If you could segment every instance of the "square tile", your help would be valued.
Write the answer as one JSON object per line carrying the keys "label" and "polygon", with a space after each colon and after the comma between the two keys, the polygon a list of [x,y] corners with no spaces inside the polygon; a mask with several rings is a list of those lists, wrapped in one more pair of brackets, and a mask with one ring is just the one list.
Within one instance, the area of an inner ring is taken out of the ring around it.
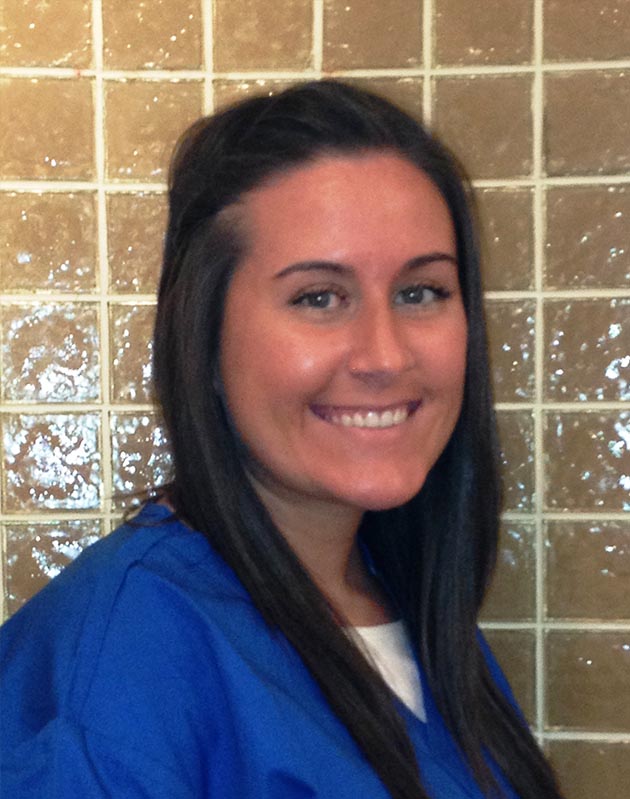
{"label": "square tile", "polygon": [[100,417],[92,412],[71,414],[5,414],[1,417],[4,467],[2,475],[3,511],[9,513],[54,510],[86,510],[99,508],[101,496],[101,476],[99,443]]}
{"label": "square tile", "polygon": [[174,144],[187,126],[198,118],[202,111],[202,83],[193,81],[175,81],[165,82],[138,80],[107,81],[105,85],[105,100],[106,122],[105,128],[107,177],[112,180],[165,181],[170,157]]}
{"label": "square tile", "polygon": [[630,742],[610,743],[604,741],[554,740],[548,742],[547,750],[554,768],[557,772],[567,799],[620,799],[630,783]]}
{"label": "square tile", "polygon": [[152,0],[149,4],[144,0],[102,0],[104,50],[103,55],[105,67],[111,69],[198,69],[203,68],[201,7],[198,0]]}
{"label": "square tile", "polygon": [[152,370],[153,330],[155,315],[155,306],[144,304],[121,304],[111,303],[110,311],[111,396],[112,402],[124,402],[149,403],[153,400],[152,381]]}
{"label": "square tile", "polygon": [[439,0],[435,6],[435,59],[439,65],[516,64],[531,63],[533,52],[533,0],[476,0],[473,11],[469,0]]}
{"label": "square tile", "polygon": [[97,277],[97,231],[95,194],[89,192],[72,194],[52,193],[0,192],[0,227],[2,231],[0,247],[0,292],[25,292],[30,294],[42,291],[90,292],[95,290]]}
{"label": "square tile", "polygon": [[574,288],[626,288],[630,283],[630,190],[625,185],[583,186],[560,187],[547,190],[546,205],[547,210],[544,279],[546,287],[551,289]]}
{"label": "square tile", "polygon": [[481,179],[498,179],[524,177],[531,175],[533,162],[531,94],[532,80],[529,75],[460,76],[435,78],[435,128],[437,133],[462,161],[472,178]]}
{"label": "square tile", "polygon": [[525,621],[534,620],[536,611],[535,604],[536,566],[535,535],[536,531],[533,523],[509,520],[502,523],[496,571],[483,607],[482,620],[489,621]]}
{"label": "square tile", "polygon": [[526,630],[496,630],[485,629],[484,634],[509,682],[518,703],[530,724],[534,724],[535,718],[535,636],[533,632]]}
{"label": "square tile", "polygon": [[138,414],[122,413],[112,415],[110,420],[111,430],[114,500],[116,507],[124,507],[137,501],[151,488],[166,484],[172,477],[172,464],[170,451],[164,427],[159,423],[155,414]]}
{"label": "square tile", "polygon": [[0,306],[1,362],[2,366],[0,395],[5,401],[36,402],[91,402],[100,398],[99,330],[97,305],[85,303],[47,303],[7,304]]}
{"label": "square tile", "polygon": [[502,465],[504,500],[504,510],[511,511],[533,512],[535,496],[534,457],[534,424],[531,412],[502,410],[497,412],[497,417],[502,453]]}
{"label": "square tile", "polygon": [[588,70],[572,73],[547,74],[544,79],[545,117],[544,153],[547,174],[551,176],[574,175],[622,174],[630,170],[630,149],[627,144],[630,137],[630,72],[614,70]]}
{"label": "square tile", "polygon": [[2,77],[0,81],[0,105],[6,117],[0,137],[0,180],[90,180],[95,178],[92,85],[91,80],[80,78],[73,79]]}
{"label": "square tile", "polygon": [[630,299],[619,298],[615,299],[591,298],[568,301],[546,301],[544,305],[544,328],[545,356],[548,367],[545,378],[545,399],[555,402],[562,401],[630,401]]}
{"label": "square tile", "polygon": [[417,0],[389,0],[385,3],[348,2],[348,0],[324,0],[323,65],[325,70],[331,71],[349,69],[402,68],[416,67],[422,64],[422,28],[423,4]]}
{"label": "square tile", "polygon": [[630,0],[571,0],[570,6],[563,0],[544,0],[544,59],[550,61],[575,61],[625,59],[630,58]]}
{"label": "square tile", "polygon": [[257,0],[213,0],[214,70],[221,72],[237,72],[263,70],[302,70],[312,66],[312,35],[313,13],[311,0],[266,0],[265,4]]}
{"label": "square tile", "polygon": [[530,300],[487,300],[486,305],[486,312],[495,398],[497,402],[533,401],[535,394],[535,376],[534,363],[535,341],[535,302]]}

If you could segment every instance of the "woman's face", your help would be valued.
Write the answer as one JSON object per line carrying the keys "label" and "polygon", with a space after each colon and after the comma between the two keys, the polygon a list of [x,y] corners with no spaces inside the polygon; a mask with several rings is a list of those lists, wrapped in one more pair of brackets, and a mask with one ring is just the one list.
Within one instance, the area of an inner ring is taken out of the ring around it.
{"label": "woman's face", "polygon": [[242,211],[248,249],[228,288],[222,334],[220,365],[226,400],[235,425],[252,456],[254,477],[279,501],[298,503],[316,500],[363,510],[393,508],[415,496],[447,442],[459,415],[464,385],[467,327],[458,278],[454,229],[446,204],[429,177],[405,160],[387,152],[354,156],[328,156],[288,172],[243,197]]}

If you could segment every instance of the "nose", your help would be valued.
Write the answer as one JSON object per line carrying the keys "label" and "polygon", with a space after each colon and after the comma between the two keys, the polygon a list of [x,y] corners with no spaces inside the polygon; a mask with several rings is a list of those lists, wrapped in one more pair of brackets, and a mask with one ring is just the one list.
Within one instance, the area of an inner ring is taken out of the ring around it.
{"label": "nose", "polygon": [[382,309],[367,308],[355,319],[352,328],[350,354],[348,366],[352,375],[368,379],[385,382],[410,368],[414,362],[414,354],[412,345],[409,339],[408,323],[390,306]]}

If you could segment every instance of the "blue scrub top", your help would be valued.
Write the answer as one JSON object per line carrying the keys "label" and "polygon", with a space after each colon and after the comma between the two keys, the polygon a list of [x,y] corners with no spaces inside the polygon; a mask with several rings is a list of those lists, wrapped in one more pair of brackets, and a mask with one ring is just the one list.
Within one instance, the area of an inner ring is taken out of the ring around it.
{"label": "blue scrub top", "polygon": [[[150,503],[136,519],[88,549],[8,621],[0,632],[1,796],[13,799],[55,799],[81,797],[92,799],[304,799],[387,799],[388,793],[334,714],[295,651],[281,634],[270,631],[231,569],[218,557],[205,538],[172,518],[167,508]],[[424,724],[398,702],[417,755],[424,784],[433,799],[482,799],[423,682],[427,720]],[[487,650],[492,675],[512,700],[507,683]],[[518,798],[506,787],[508,799]]]}

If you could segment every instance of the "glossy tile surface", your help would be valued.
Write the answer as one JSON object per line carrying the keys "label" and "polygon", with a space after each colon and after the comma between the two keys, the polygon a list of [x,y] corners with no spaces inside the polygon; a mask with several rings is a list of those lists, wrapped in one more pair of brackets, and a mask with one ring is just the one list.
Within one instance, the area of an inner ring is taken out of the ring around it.
{"label": "glossy tile surface", "polygon": [[2,0],[0,11],[0,66],[20,67],[31,66],[53,66],[81,68],[90,67],[92,58],[91,41],[91,3],[84,0],[57,0],[53,3],[40,0]]}
{"label": "glossy tile surface", "polygon": [[555,631],[547,633],[546,641],[548,710],[545,727],[552,729],[560,727],[575,730],[630,732],[630,702],[619,700],[630,695],[630,632],[590,632],[586,631],[566,632]]}
{"label": "glossy tile surface", "polygon": [[549,288],[627,287],[630,283],[630,190],[624,185],[573,187],[552,188],[547,190],[546,205],[547,209],[545,263],[545,285]]}
{"label": "glossy tile surface", "polygon": [[5,524],[6,558],[5,585],[5,599],[7,614],[13,613],[57,575],[88,546],[102,536],[101,521],[94,519],[34,523],[12,522]]}
{"label": "glossy tile surface", "polygon": [[111,398],[113,402],[136,402],[147,403],[152,401],[152,369],[151,365],[152,351],[152,334],[156,308],[152,305],[132,304],[112,304],[110,308],[111,360]]}
{"label": "glossy tile surface", "polygon": [[201,8],[198,0],[178,0],[177,4],[168,0],[153,0],[149,4],[144,0],[102,0],[104,48],[104,61],[106,68],[123,69],[198,69],[202,67],[202,49]]}
{"label": "glossy tile surface", "polygon": [[569,5],[565,0],[544,0],[544,56],[546,60],[560,61],[607,60],[630,58],[630,0],[571,0]]}
{"label": "glossy tile surface", "polygon": [[610,743],[603,741],[550,741],[547,750],[568,799],[620,799],[625,786],[630,785],[630,742]]}
{"label": "glossy tile surface", "polygon": [[97,310],[95,304],[79,303],[31,303],[0,306],[1,358],[1,395],[4,400],[27,402],[87,402],[97,400],[100,394],[99,335]]}
{"label": "glossy tile surface", "polygon": [[166,222],[166,199],[164,195],[155,193],[113,193],[107,196],[107,222],[109,277],[111,291],[122,293],[155,293],[161,264],[164,233]]}
{"label": "glossy tile surface", "polygon": [[520,630],[484,630],[484,634],[509,682],[517,701],[529,722],[533,723],[535,716],[535,636],[533,632]]}
{"label": "glossy tile surface", "polygon": [[534,250],[533,193],[531,189],[498,189],[486,188],[477,190],[476,198],[480,227],[481,259],[484,289],[488,291],[507,290],[526,290],[534,287]]}
{"label": "glossy tile surface", "polygon": [[510,64],[525,64],[531,62],[533,45],[533,0],[476,0],[473,14],[469,0],[438,0],[435,5],[435,58],[439,65]]}
{"label": "glossy tile surface", "polygon": [[304,69],[312,65],[312,29],[313,13],[311,0],[266,0],[265,4],[254,0],[213,0],[213,10],[214,66],[217,71],[224,72],[259,70],[295,70]]}
{"label": "glossy tile surface", "polygon": [[444,77],[435,80],[435,129],[459,157],[473,178],[505,178],[525,176],[531,173],[532,163],[531,78],[526,75],[492,75],[494,76]]}
{"label": "glossy tile surface", "polygon": [[162,485],[169,481],[171,474],[171,457],[164,429],[158,422],[155,414],[127,414],[113,414],[111,418],[111,437],[114,498],[115,504],[119,506],[127,505],[138,499],[138,494],[154,486]]}
{"label": "glossy tile surface", "polygon": [[535,581],[536,575],[535,524],[510,520],[502,523],[497,568],[483,608],[482,619],[486,621],[524,621],[533,620],[535,616]]}
{"label": "glossy tile surface", "polygon": [[595,510],[618,512],[630,510],[630,411],[598,413],[593,411],[589,412],[558,413],[550,412],[544,415],[544,445],[546,456],[546,485],[545,506],[552,510],[563,509],[586,512]]}
{"label": "glossy tile surface", "polygon": [[486,309],[495,401],[500,402],[533,401],[534,397],[535,385],[534,363],[535,333],[535,301],[512,301],[488,300],[486,304]]}
{"label": "glossy tile surface", "polygon": [[503,455],[502,459],[504,492],[504,510],[529,512],[533,511],[534,495],[534,423],[531,413],[524,411],[510,411],[504,410],[497,413],[499,433]]}
{"label": "glossy tile surface", "polygon": [[3,122],[0,128],[0,179],[14,180],[59,180],[92,179],[95,175],[92,88],[90,79],[59,80],[51,78],[0,77],[0,106],[3,110]]}
{"label": "glossy tile surface", "polygon": [[96,232],[96,198],[90,191],[73,194],[49,193],[5,192],[0,195],[0,292],[21,292],[58,291],[81,292],[94,290],[96,286],[97,259]]}
{"label": "glossy tile surface", "polygon": [[58,414],[7,414],[2,415],[2,438],[4,450],[4,468],[2,476],[3,511],[7,513],[49,510],[79,510],[96,509],[100,506],[101,478],[99,443],[100,418],[96,413]]}
{"label": "glossy tile surface", "polygon": [[546,361],[549,365],[545,388],[545,397],[551,401],[630,401],[630,299],[593,299],[562,301],[547,301],[544,305]]}
{"label": "glossy tile surface", "polygon": [[630,150],[627,145],[630,135],[630,72],[610,69],[545,75],[545,139],[544,144],[546,171],[550,175],[622,174],[630,169]]}
{"label": "glossy tile surface", "polygon": [[178,137],[188,125],[202,114],[201,83],[195,81],[171,82],[128,80],[124,81],[107,81],[105,86],[106,134],[106,160],[107,176],[113,180],[164,181],[172,149]]}
{"label": "glossy tile surface", "polygon": [[551,618],[596,621],[630,621],[630,519],[626,521],[612,521],[592,522],[578,521],[570,522],[550,521],[546,523],[547,616]]}
{"label": "glossy tile surface", "polygon": [[324,0],[323,65],[326,70],[374,68],[415,67],[422,64],[422,2],[417,0],[389,0],[385,3],[366,3],[359,0]]}

